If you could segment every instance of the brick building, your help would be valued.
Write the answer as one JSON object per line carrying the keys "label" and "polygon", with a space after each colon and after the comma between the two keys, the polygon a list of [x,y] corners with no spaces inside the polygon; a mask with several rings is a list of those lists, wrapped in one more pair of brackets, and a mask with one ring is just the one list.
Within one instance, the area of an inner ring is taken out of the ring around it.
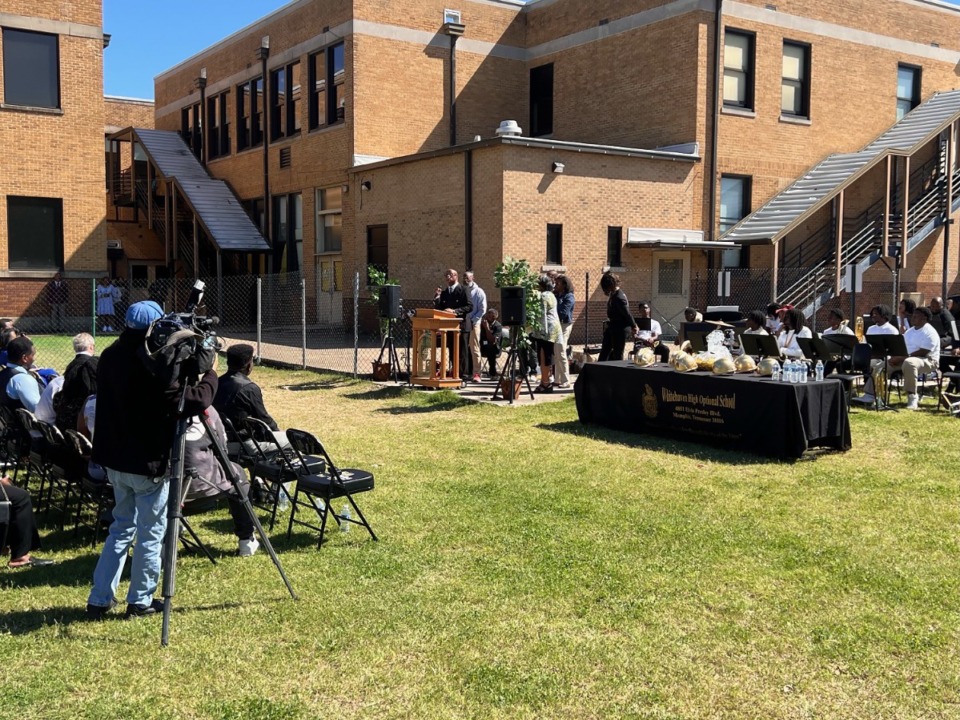
{"label": "brick building", "polygon": [[[947,151],[953,170],[956,117],[950,116],[916,147],[894,149],[768,236],[721,235],[833,153],[854,153],[878,138],[916,105],[957,85],[960,9],[939,0],[867,0],[842,4],[806,0],[714,2],[650,0],[483,0],[443,1],[297,0],[156,77],[156,128],[180,132],[215,177],[225,179],[263,227],[274,252],[257,269],[302,269],[317,298],[318,321],[337,321],[342,309],[340,294],[349,272],[376,263],[402,283],[407,297],[430,297],[444,267],[473,267],[486,286],[503,256],[526,257],[537,268],[563,267],[576,278],[611,266],[651,272],[627,273],[631,297],[652,295],[664,314],[671,317],[690,299],[692,275],[723,268],[775,296],[793,288],[798,266],[819,264],[817,273],[836,281],[837,268],[859,260],[837,245],[837,231],[886,198],[887,232],[869,248],[875,257],[862,271],[867,282],[878,255],[890,252],[892,234],[912,231],[891,209],[902,201],[904,179]],[[904,289],[954,287],[957,251],[944,252],[941,224],[904,261]],[[499,136],[496,128],[507,119],[518,120],[523,134]],[[943,194],[953,173],[945,166],[936,171]],[[873,17],[868,31],[850,18]],[[724,250],[713,241],[736,240]],[[803,288],[810,297],[829,293]]]}

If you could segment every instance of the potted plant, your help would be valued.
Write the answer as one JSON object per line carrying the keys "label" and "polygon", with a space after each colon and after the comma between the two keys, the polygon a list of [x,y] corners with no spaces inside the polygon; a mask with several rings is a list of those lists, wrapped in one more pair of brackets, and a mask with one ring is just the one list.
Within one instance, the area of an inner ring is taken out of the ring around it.
{"label": "potted plant", "polygon": [[[519,287],[524,289],[527,327],[512,329],[511,337],[515,338],[518,352],[526,353],[531,345],[529,329],[540,324],[542,317],[542,307],[537,274],[532,270],[528,261],[524,259],[513,259],[507,255],[494,271],[495,286],[499,288]],[[501,388],[505,399],[515,399],[519,394],[523,378],[519,375],[511,388],[508,377],[504,377]]]}

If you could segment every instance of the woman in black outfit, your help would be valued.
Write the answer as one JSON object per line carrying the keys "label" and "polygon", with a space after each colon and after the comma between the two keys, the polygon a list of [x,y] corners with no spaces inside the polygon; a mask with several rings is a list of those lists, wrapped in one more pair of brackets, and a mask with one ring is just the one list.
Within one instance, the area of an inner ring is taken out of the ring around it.
{"label": "woman in black outfit", "polygon": [[617,275],[607,272],[601,278],[600,285],[604,294],[608,296],[607,313],[607,323],[604,331],[601,349],[598,361],[617,360],[622,360],[626,342],[637,334],[638,328],[629,310],[628,301],[625,295],[620,289],[620,282]]}

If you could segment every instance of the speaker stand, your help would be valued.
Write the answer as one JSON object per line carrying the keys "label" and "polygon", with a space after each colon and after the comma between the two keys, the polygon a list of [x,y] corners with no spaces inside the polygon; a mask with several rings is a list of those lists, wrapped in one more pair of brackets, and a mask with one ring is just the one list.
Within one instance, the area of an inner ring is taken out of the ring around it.
{"label": "speaker stand", "polygon": [[390,369],[389,376],[394,382],[399,382],[400,368],[400,364],[394,339],[394,328],[395,318],[389,318],[387,333],[382,343],[377,361],[377,365],[382,365],[383,353],[387,352]]}
{"label": "speaker stand", "polygon": [[[518,354],[518,341],[520,328],[514,325],[510,329],[510,336],[511,346],[505,363],[500,375],[497,379],[495,390],[490,400],[496,400],[501,390],[504,379],[508,379],[510,391],[509,404],[513,405],[517,381],[517,369],[516,365],[519,360]],[[522,379],[526,384],[531,400],[536,400],[529,380],[529,375],[525,373]]]}

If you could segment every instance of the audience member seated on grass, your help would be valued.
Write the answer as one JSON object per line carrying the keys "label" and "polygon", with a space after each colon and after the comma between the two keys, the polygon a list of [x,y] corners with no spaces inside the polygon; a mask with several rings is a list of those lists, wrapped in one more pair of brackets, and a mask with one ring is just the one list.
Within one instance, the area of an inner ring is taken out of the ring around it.
{"label": "audience member seated on grass", "polygon": [[244,422],[248,416],[260,420],[267,424],[274,432],[278,445],[284,447],[288,445],[285,435],[280,431],[276,422],[266,410],[260,387],[249,376],[253,369],[254,347],[248,344],[235,344],[226,351],[227,371],[219,380],[219,385],[213,404],[222,418],[228,419],[242,439],[248,451],[252,453],[254,449],[246,433]]}
{"label": "audience member seated on grass", "polygon": [[36,352],[32,341],[25,337],[17,337],[7,346],[8,358],[7,366],[0,373],[0,403],[14,410],[22,408],[34,412],[39,402],[44,385],[37,375],[31,371]]}
{"label": "audience member seated on grass", "polygon": [[[913,313],[910,326],[904,334],[904,341],[907,347],[908,357],[896,356],[889,358],[887,365],[888,378],[896,371],[901,371],[903,375],[904,388],[907,394],[907,402],[906,409],[913,410],[918,409],[917,379],[919,375],[937,370],[940,350],[940,338],[929,322],[931,314],[927,307],[916,307]],[[856,400],[861,402],[874,403],[874,392],[873,379],[869,378],[865,385],[865,394]]]}
{"label": "audience member seated on grass", "polygon": [[796,338],[812,338],[812,331],[805,324],[805,319],[803,313],[794,307],[783,313],[781,333],[778,338],[778,343],[784,357],[796,359],[804,357]]}
{"label": "audience member seated on grass", "polygon": [[[213,442],[202,423],[195,417],[188,426],[186,436],[184,479],[190,482],[183,509],[187,514],[212,508],[221,499],[226,499],[233,519],[235,533],[239,543],[238,554],[243,557],[252,556],[259,546],[251,519],[223,468],[216,458],[212,449]],[[224,426],[215,408],[211,407],[207,411],[208,424],[225,448],[226,438]],[[239,475],[243,472],[234,464],[232,470]],[[249,490],[249,483],[243,479],[244,486]]]}
{"label": "audience member seated on grass", "polygon": [[35,521],[29,492],[13,485],[9,477],[3,476],[0,480],[0,501],[9,500],[11,504],[9,522],[6,526],[0,525],[0,546],[9,547],[10,555],[8,568],[18,568],[37,567],[50,565],[54,562],[31,555],[31,551],[40,548],[40,540]]}
{"label": "audience member seated on grass", "polygon": [[77,419],[88,397],[96,394],[98,358],[94,355],[95,347],[94,337],[87,333],[78,333],[72,340],[75,357],[67,367],[64,373],[63,387],[54,404],[56,412],[56,424],[63,431],[70,429],[77,430]]}

